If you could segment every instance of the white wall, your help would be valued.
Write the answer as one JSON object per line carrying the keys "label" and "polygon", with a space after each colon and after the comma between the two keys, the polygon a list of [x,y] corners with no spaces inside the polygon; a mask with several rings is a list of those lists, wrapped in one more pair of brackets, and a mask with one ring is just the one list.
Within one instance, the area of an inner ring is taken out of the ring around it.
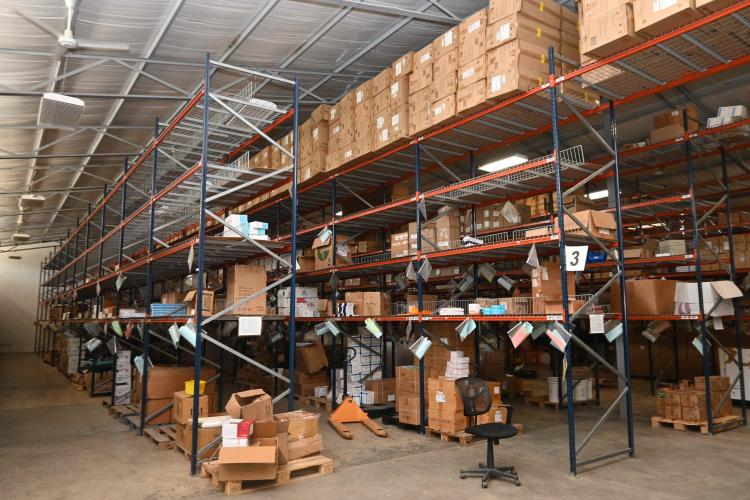
{"label": "white wall", "polygon": [[[39,273],[41,260],[50,252],[50,248],[44,248],[11,253],[0,250],[0,352],[34,352],[34,324],[37,309]],[[15,260],[9,259],[10,254],[20,256],[22,260]]]}

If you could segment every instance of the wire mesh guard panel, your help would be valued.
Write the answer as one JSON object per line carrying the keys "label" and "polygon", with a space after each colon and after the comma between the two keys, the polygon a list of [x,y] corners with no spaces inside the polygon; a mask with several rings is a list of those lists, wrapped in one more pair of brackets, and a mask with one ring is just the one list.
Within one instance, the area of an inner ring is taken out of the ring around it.
{"label": "wire mesh guard panel", "polygon": [[479,378],[467,377],[455,380],[456,388],[461,398],[466,416],[477,416],[488,412],[492,404],[492,396],[486,383]]}
{"label": "wire mesh guard panel", "polygon": [[[347,394],[352,396],[353,400],[359,404],[365,404],[369,402],[365,385],[367,380],[380,380],[382,376],[381,364],[382,360],[382,341],[371,334],[363,327],[358,327],[357,332],[346,339],[347,347]],[[344,389],[344,369],[337,369],[336,380],[337,395],[340,399]]]}

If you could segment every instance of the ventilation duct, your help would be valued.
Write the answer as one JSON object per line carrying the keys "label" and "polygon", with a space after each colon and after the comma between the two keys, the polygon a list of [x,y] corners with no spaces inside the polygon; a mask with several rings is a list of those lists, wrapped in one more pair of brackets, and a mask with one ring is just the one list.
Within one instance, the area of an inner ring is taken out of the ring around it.
{"label": "ventilation duct", "polygon": [[44,93],[41,102],[38,118],[38,125],[45,127],[69,129],[73,129],[77,128],[85,107],[84,101],[73,97],[55,93]]}

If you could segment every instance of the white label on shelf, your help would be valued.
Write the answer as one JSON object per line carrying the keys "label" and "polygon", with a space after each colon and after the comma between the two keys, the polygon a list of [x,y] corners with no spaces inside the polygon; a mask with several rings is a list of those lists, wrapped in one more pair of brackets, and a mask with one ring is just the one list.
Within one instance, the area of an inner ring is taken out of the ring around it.
{"label": "white label on shelf", "polygon": [[434,106],[433,112],[435,116],[437,116],[443,113],[447,110],[447,103],[444,102],[439,105],[435,107]]}
{"label": "white label on shelf", "polygon": [[395,83],[394,83],[390,86],[391,96],[394,97],[398,94],[399,90],[399,83],[397,82]]}
{"label": "white label on shelf", "polygon": [[481,20],[478,20],[469,25],[467,32],[470,34],[477,30],[481,27]]}
{"label": "white label on shelf", "polygon": [[385,118],[382,116],[378,116],[376,120],[376,128],[380,129],[384,126],[385,122]]}
{"label": "white label on shelf", "polygon": [[496,38],[498,41],[502,41],[506,40],[510,38],[511,32],[511,27],[510,23],[504,23],[498,30],[496,34]]}
{"label": "white label on shelf", "polygon": [[394,126],[398,126],[400,122],[400,115],[401,114],[397,113],[391,116],[391,126],[396,127]]}
{"label": "white label on shelf", "polygon": [[563,318],[563,316],[561,315],[547,315],[546,318],[549,321],[561,321]]}
{"label": "white label on shelf", "polygon": [[506,82],[506,74],[494,76],[491,80],[491,92],[498,92],[502,89]]}

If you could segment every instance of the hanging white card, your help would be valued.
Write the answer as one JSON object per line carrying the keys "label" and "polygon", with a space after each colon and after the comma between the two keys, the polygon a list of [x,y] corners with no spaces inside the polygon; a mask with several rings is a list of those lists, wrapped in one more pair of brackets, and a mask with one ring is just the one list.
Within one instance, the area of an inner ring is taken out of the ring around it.
{"label": "hanging white card", "polygon": [[260,336],[262,329],[262,316],[242,316],[238,318],[238,336]]}
{"label": "hanging white card", "polygon": [[365,328],[374,336],[378,339],[382,337],[382,332],[377,322],[371,318],[367,318],[365,321]]}
{"label": "hanging white card", "polygon": [[179,329],[176,323],[174,323],[169,327],[168,332],[172,341],[174,347],[176,348],[178,345],[180,336]]}
{"label": "hanging white card", "polygon": [[179,334],[184,338],[195,348],[196,342],[196,334],[195,325],[191,322],[189,322],[179,328]]}
{"label": "hanging white card", "polygon": [[565,248],[566,271],[582,271],[585,269],[587,253],[588,253],[588,246],[570,246],[566,245]]}
{"label": "hanging white card", "polygon": [[120,274],[117,279],[116,282],[116,290],[119,291],[127,277],[122,274]]}
{"label": "hanging white card", "polygon": [[605,333],[605,326],[604,328],[605,323],[603,314],[589,314],[589,332],[592,334],[598,334]]}
{"label": "hanging white card", "polygon": [[187,260],[188,272],[192,272],[193,267],[194,255],[194,245],[191,245],[188,256]]}

